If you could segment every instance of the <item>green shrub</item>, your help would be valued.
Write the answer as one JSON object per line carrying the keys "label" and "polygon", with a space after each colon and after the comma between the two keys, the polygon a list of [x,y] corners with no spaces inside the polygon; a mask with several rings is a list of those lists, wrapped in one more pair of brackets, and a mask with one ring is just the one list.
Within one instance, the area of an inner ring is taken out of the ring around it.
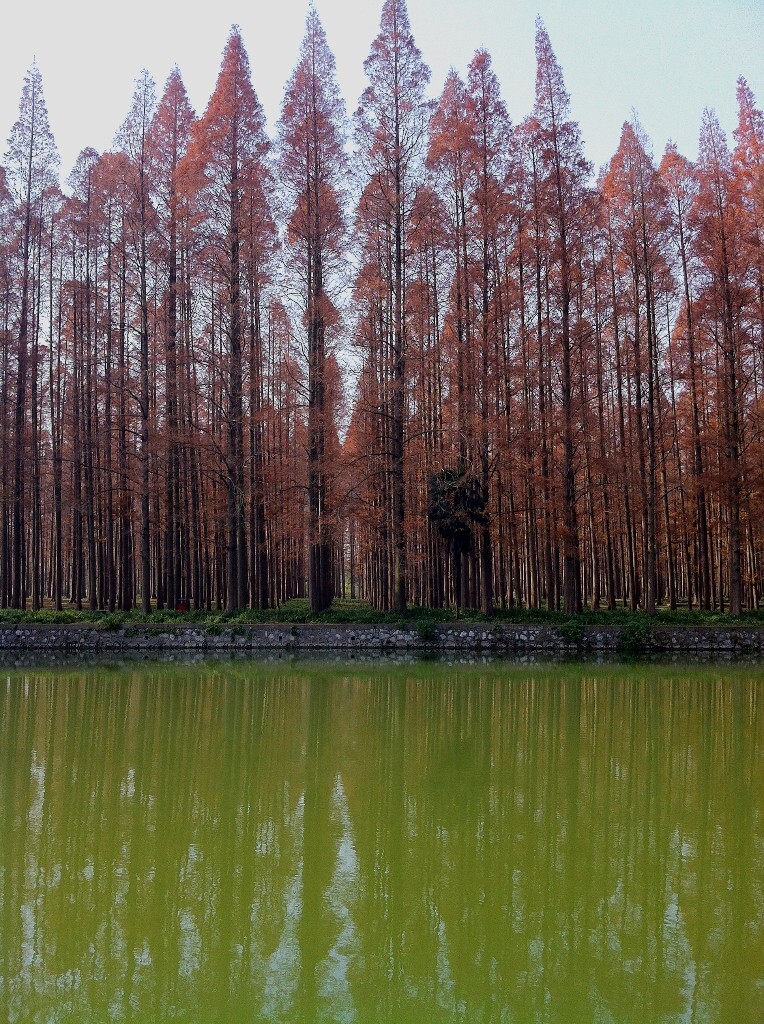
{"label": "green shrub", "polygon": [[100,629],[106,631],[116,631],[123,628],[125,624],[124,614],[118,612],[114,612],[103,616],[99,623]]}
{"label": "green shrub", "polygon": [[557,630],[570,644],[575,644],[576,648],[580,648],[583,637],[584,624],[577,620],[570,620],[556,625]]}
{"label": "green shrub", "polygon": [[416,623],[416,631],[419,638],[422,643],[428,646],[434,646],[438,641],[438,634],[434,620],[425,618],[421,618]]}
{"label": "green shrub", "polygon": [[620,652],[628,655],[640,653],[647,647],[650,634],[650,626],[641,619],[635,619],[624,624],[619,638],[618,649]]}

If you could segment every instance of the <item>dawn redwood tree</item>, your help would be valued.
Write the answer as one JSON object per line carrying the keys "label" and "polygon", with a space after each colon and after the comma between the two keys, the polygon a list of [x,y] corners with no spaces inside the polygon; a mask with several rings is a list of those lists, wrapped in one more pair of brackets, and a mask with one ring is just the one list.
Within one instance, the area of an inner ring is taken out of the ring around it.
{"label": "dawn redwood tree", "polygon": [[308,492],[308,570],[310,610],[319,612],[331,604],[333,592],[331,519],[334,511],[328,505],[327,437],[332,428],[330,406],[327,400],[327,333],[337,319],[331,296],[332,277],[336,282],[345,250],[344,184],[348,171],[345,153],[345,109],[336,80],[335,63],[315,8],[310,9],[297,65],[286,87],[279,127],[279,179],[286,195],[288,215],[286,241],[287,260],[301,286],[298,301],[307,336],[308,400],[307,482]]}
{"label": "dawn redwood tree", "polygon": [[407,448],[408,523],[407,530],[409,553],[419,570],[412,573],[410,596],[415,603],[441,607],[446,598],[449,582],[443,557],[442,538],[428,512],[428,480],[445,466],[455,464],[459,443],[454,426],[459,417],[448,408],[453,405],[453,393],[460,391],[453,374],[465,360],[454,358],[453,332],[454,320],[447,299],[453,276],[452,256],[454,249],[453,223],[447,208],[448,191],[442,197],[436,187],[426,185],[418,189],[412,209],[407,242],[411,272],[407,298],[407,312],[409,323],[408,352],[408,375],[410,435]]}
{"label": "dawn redwood tree", "polygon": [[12,545],[10,603],[15,608],[26,608],[26,584],[24,571],[26,523],[25,506],[25,484],[26,432],[28,408],[27,395],[29,368],[29,337],[33,328],[33,297],[36,287],[34,249],[41,199],[46,190],[57,185],[56,176],[59,159],[48,118],[39,68],[34,62],[24,79],[19,109],[19,117],[12,128],[4,161],[8,187],[16,202],[20,221],[20,264],[17,366],[14,405],[12,496]]}
{"label": "dawn redwood tree", "polygon": [[385,412],[389,407],[389,361],[386,357],[386,314],[389,310],[389,293],[386,285],[389,250],[386,242],[389,238],[387,210],[382,206],[374,189],[368,185],[361,197],[354,227],[359,253],[359,269],[354,282],[353,305],[357,315],[352,336],[360,351],[361,368],[356,388],[355,406],[345,442],[345,463],[350,471],[359,470],[360,475],[350,493],[349,508],[353,517],[358,553],[364,564],[362,590],[376,607],[391,608],[392,554],[390,544],[390,421]]}
{"label": "dawn redwood tree", "polygon": [[[498,276],[498,231],[507,208],[505,185],[511,127],[487,53],[479,50],[470,66],[469,89],[452,69],[448,75],[432,119],[427,163],[435,180],[437,193],[445,199],[449,213],[450,259],[452,267],[451,304],[446,325],[455,337],[453,368],[456,409],[453,425],[456,434],[455,455],[458,465],[475,476],[488,503],[489,497],[491,454],[489,417],[495,400],[494,373],[496,352],[490,349],[498,335],[495,318],[499,304],[494,301]],[[462,558],[473,557],[472,572],[460,572],[460,577],[473,593],[459,596],[459,603],[478,601],[486,616],[493,613],[493,570],[490,517],[486,512],[474,524],[476,532],[470,545],[462,546]]]}
{"label": "dawn redwood tree", "polygon": [[[508,179],[515,163],[513,129],[488,52],[482,49],[476,52],[469,66],[467,82],[467,108],[470,133],[470,160],[473,165],[475,180],[472,202],[473,212],[472,234],[478,248],[479,280],[478,288],[479,304],[476,314],[476,331],[479,337],[480,365],[477,373],[479,405],[478,456],[481,485],[487,501],[486,511],[480,533],[481,582],[481,609],[487,617],[493,614],[493,567],[490,513],[491,458],[490,427],[491,397],[491,373],[498,375],[497,363],[502,332],[499,320],[501,279],[501,270],[498,257],[500,236],[509,215]],[[506,399],[507,388],[502,397]]]}
{"label": "dawn redwood tree", "polygon": [[385,411],[390,424],[390,498],[393,557],[393,605],[398,612],[405,609],[407,597],[407,570],[405,524],[405,399],[407,338],[406,305],[407,267],[406,238],[412,204],[421,178],[431,106],[424,95],[431,75],[412,36],[405,0],[384,0],[379,31],[363,67],[369,82],[362,96],[356,118],[357,159],[364,175],[385,213],[389,234],[389,256],[384,262],[391,303],[386,313],[385,331],[390,353],[391,392],[389,409]]}
{"label": "dawn redwood tree", "polygon": [[[544,596],[548,608],[559,607],[559,597],[553,492],[551,417],[551,359],[548,323],[549,292],[548,285],[552,247],[548,238],[551,227],[541,161],[543,147],[538,121],[532,116],[525,119],[517,130],[518,148],[522,170],[520,177],[521,201],[518,214],[517,263],[520,315],[520,337],[525,415],[522,436],[522,461],[526,477],[524,503],[527,510],[525,520],[530,601],[536,606]],[[531,333],[535,334],[535,347],[531,342]],[[540,490],[535,482],[540,476]]]}
{"label": "dawn redwood tree", "polygon": [[[48,244],[47,262],[48,266],[47,296],[48,312],[48,398],[47,409],[49,418],[51,498],[50,512],[52,521],[49,536],[49,549],[47,553],[49,568],[48,592],[57,611],[63,608],[64,569],[63,546],[63,472],[62,451],[63,429],[63,331],[61,303],[64,253],[62,223],[65,204],[63,194],[57,188],[50,191],[50,205],[48,210],[46,232]],[[0,199],[0,220],[2,217],[2,204]]]}
{"label": "dawn redwood tree", "polygon": [[0,525],[0,607],[7,607],[9,600],[11,568],[10,547],[10,454],[11,450],[9,409],[11,368],[10,364],[15,302],[15,267],[13,242],[15,235],[15,205],[8,185],[5,168],[0,165],[0,514],[2,518]]}
{"label": "dawn redwood tree", "polygon": [[151,165],[151,192],[156,213],[161,265],[166,276],[161,288],[162,302],[160,328],[165,350],[165,458],[164,591],[168,607],[174,609],[178,601],[186,596],[182,589],[182,523],[180,485],[181,462],[179,433],[180,427],[178,366],[177,354],[179,323],[179,242],[181,195],[178,179],[179,166],[188,149],[194,114],[179,71],[176,66],[169,76],[149,129],[149,149]]}
{"label": "dawn redwood tree", "polygon": [[249,536],[250,600],[253,607],[262,609],[275,601],[275,591],[268,577],[272,575],[268,562],[268,530],[272,525],[273,512],[279,507],[272,503],[270,517],[266,504],[266,475],[269,455],[267,447],[267,376],[270,354],[266,341],[264,322],[268,320],[269,302],[268,295],[273,276],[278,245],[277,228],[273,215],[271,196],[276,192],[269,165],[265,165],[245,194],[244,211],[245,226],[243,252],[246,286],[246,331],[249,348],[248,472],[249,478]]}
{"label": "dawn redwood tree", "polygon": [[[75,481],[75,512],[77,524],[77,538],[74,555],[77,568],[75,588],[75,598],[78,608],[87,583],[88,608],[92,611],[97,607],[96,503],[95,496],[95,423],[97,311],[99,224],[98,212],[94,199],[94,171],[100,155],[89,146],[79,154],[69,179],[72,196],[68,201],[72,256],[72,278],[73,406],[74,431],[72,456]],[[83,562],[82,538],[81,531],[84,518],[87,561]]]}
{"label": "dawn redwood tree", "polygon": [[649,615],[655,613],[657,592],[656,545],[656,481],[657,459],[656,445],[657,369],[657,340],[656,335],[658,276],[664,264],[663,243],[668,220],[667,199],[661,180],[646,147],[646,140],[639,126],[628,122],[623,125],[618,149],[610,164],[602,189],[607,192],[622,261],[630,276],[628,292],[631,315],[634,358],[635,421],[643,516],[642,540],[643,549],[644,606]]}
{"label": "dawn redwood tree", "polygon": [[[102,479],[99,491],[99,530],[102,555],[99,560],[101,570],[99,588],[103,605],[111,612],[117,607],[117,563],[116,559],[114,466],[118,448],[114,424],[116,337],[116,314],[120,306],[118,296],[120,243],[123,239],[124,202],[128,201],[126,155],[106,153],[99,157],[90,174],[92,219],[97,227],[100,275],[96,319],[98,332],[102,343],[102,363],[99,369],[102,412],[98,418],[98,446],[102,462]],[[60,470],[56,456],[56,442],[53,426],[56,420],[55,410],[60,403],[60,386],[57,373],[56,402],[51,394],[52,426],[54,441],[54,484],[60,480]],[[54,492],[57,509],[56,520],[60,516],[58,488]],[[54,392],[53,376],[50,389]]]}
{"label": "dawn redwood tree", "polygon": [[[472,300],[473,255],[467,211],[471,204],[473,185],[473,167],[469,160],[470,137],[465,86],[456,71],[450,69],[432,117],[427,162],[436,192],[443,197],[447,214],[446,225],[451,276],[451,298],[444,328],[453,344],[449,346],[451,357],[449,361],[451,402],[454,407],[450,417],[454,466],[448,471],[474,476],[473,464],[476,458],[475,417],[474,413],[476,384],[473,335],[474,331]],[[475,551],[474,537],[470,534],[454,548],[453,577],[456,608],[474,603],[466,590],[476,574],[467,570],[467,560]]]}
{"label": "dawn redwood tree", "polygon": [[472,260],[467,212],[472,190],[472,167],[468,159],[470,142],[465,85],[455,70],[450,69],[431,121],[427,165],[432,174],[437,191],[445,200],[446,204],[453,275],[451,311],[456,344],[455,351],[454,387],[456,392],[455,443],[458,461],[464,468],[474,452],[472,404],[473,400],[472,339],[473,331],[470,284]]}
{"label": "dawn redwood tree", "polygon": [[[753,93],[745,79],[741,77],[737,85],[738,124],[734,132],[736,143],[733,155],[733,171],[740,190],[741,214],[745,225],[742,242],[743,258],[748,267],[749,302],[747,319],[752,359],[752,395],[746,418],[750,420],[749,436],[759,448],[764,437],[764,310],[764,111],[758,107]],[[764,461],[760,454],[749,453],[744,500],[746,508],[748,569],[747,586],[751,607],[759,607],[761,595],[761,570],[764,554],[755,503],[761,488],[762,472]]]}
{"label": "dawn redwood tree", "polygon": [[743,363],[743,311],[747,300],[746,285],[747,266],[741,238],[745,230],[739,180],[733,175],[731,157],[725,136],[713,111],[706,110],[703,117],[699,143],[699,157],[696,169],[698,188],[695,198],[694,216],[697,227],[697,250],[710,286],[709,302],[711,316],[720,329],[718,333],[721,361],[719,387],[721,398],[721,477],[727,516],[727,579],[729,590],[729,612],[734,615],[741,614],[743,592],[742,563],[742,495],[744,476],[743,394],[746,374]]}
{"label": "dawn redwood tree", "polygon": [[74,194],[65,200],[61,212],[61,276],[59,290],[59,308],[62,325],[59,341],[64,367],[64,400],[62,412],[62,459],[66,469],[64,481],[69,522],[67,541],[70,545],[69,570],[69,597],[75,608],[81,611],[86,590],[86,559],[83,479],[84,475],[83,402],[84,398],[86,294],[88,289],[85,282],[87,219],[83,214],[83,202]]}
{"label": "dawn redwood tree", "polygon": [[[542,24],[537,25],[538,76],[533,113],[513,132],[486,51],[476,52],[465,80],[451,72],[434,116],[424,94],[429,75],[414,44],[404,3],[387,0],[370,56],[352,155],[346,149],[342,106],[320,21],[312,10],[279,125],[279,189],[240,37],[232,31],[215,94],[197,125],[177,69],[171,73],[158,107],[145,72],[111,153],[83,151],[62,196],[37,68],[30,70],[0,181],[0,603],[131,609],[139,589],[149,608],[189,599],[195,608],[260,606],[308,594],[315,609],[347,589],[380,607],[457,604],[550,606],[613,603],[758,607],[762,601],[764,457],[764,118],[745,79],[738,82],[738,122],[733,153],[711,113],[704,118],[699,160],[693,165],[669,145],[657,173],[638,125],[626,125],[617,151],[593,189],[562,78]],[[343,270],[350,266],[346,221],[353,211],[352,335],[359,360],[352,413],[340,444]],[[351,183],[360,199],[349,211]]]}
{"label": "dawn redwood tree", "polygon": [[213,256],[213,276],[223,285],[222,311],[226,341],[224,474],[226,494],[226,609],[235,610],[247,604],[247,566],[243,430],[243,352],[246,327],[242,248],[245,242],[245,208],[248,195],[254,193],[265,199],[259,186],[267,173],[269,142],[265,132],[264,114],[251,82],[249,60],[237,26],[230,31],[215,89],[204,114],[194,125],[187,159],[197,193],[196,204],[205,223]]}
{"label": "dawn redwood tree", "polygon": [[628,369],[627,336],[624,291],[624,275],[620,256],[616,204],[611,202],[611,190],[607,187],[608,177],[603,174],[599,183],[600,226],[602,233],[607,282],[606,290],[609,294],[609,319],[608,330],[614,394],[614,416],[617,429],[618,444],[613,446],[611,457],[617,468],[617,476],[620,480],[622,515],[622,592],[633,611],[638,607],[642,599],[642,577],[637,518],[632,510],[642,499],[644,488],[634,487],[633,481],[639,470],[634,468],[631,407],[631,389]]}
{"label": "dawn redwood tree", "polygon": [[702,411],[702,369],[698,347],[694,288],[691,273],[691,256],[693,239],[689,221],[697,185],[692,165],[671,142],[666,148],[659,170],[667,196],[669,219],[669,231],[679,258],[683,315],[677,319],[677,327],[682,331],[686,354],[690,401],[692,492],[694,511],[693,533],[698,547],[698,604],[705,609],[710,609],[712,601],[707,505],[705,456],[701,433]]}
{"label": "dawn redwood tree", "polygon": [[581,603],[579,535],[576,502],[576,467],[574,457],[574,397],[571,365],[574,343],[571,321],[575,240],[592,166],[584,158],[579,126],[570,117],[570,99],[547,32],[541,20],[537,18],[535,47],[537,66],[534,111],[534,132],[539,153],[540,172],[547,214],[551,225],[551,258],[556,267],[556,274],[551,283],[559,317],[560,383],[562,414],[562,514],[563,600],[565,613],[571,614],[580,610]]}
{"label": "dawn redwood tree", "polygon": [[265,314],[264,331],[268,366],[265,401],[267,416],[265,422],[268,457],[266,484],[268,499],[278,514],[271,517],[270,534],[272,601],[277,603],[305,595],[305,564],[304,539],[307,534],[305,503],[303,499],[306,490],[304,453],[306,449],[304,396],[306,391],[305,370],[290,318],[284,306],[277,297],[269,304]]}
{"label": "dawn redwood tree", "polygon": [[[612,610],[616,605],[616,583],[615,568],[617,559],[614,541],[613,516],[614,501],[609,429],[612,424],[608,398],[609,384],[608,373],[610,368],[605,342],[605,329],[608,321],[606,244],[602,224],[603,204],[599,190],[592,196],[591,213],[588,235],[591,284],[591,307],[594,349],[582,386],[591,395],[592,387],[596,395],[596,441],[586,437],[585,448],[587,455],[587,503],[589,508],[593,583],[592,608],[597,610],[600,606],[602,583],[604,583],[608,607]],[[601,527],[604,534],[604,579],[599,569],[601,561],[596,542],[593,485],[594,477],[598,481],[600,493]],[[589,424],[595,423],[594,415],[590,416]]]}
{"label": "dawn redwood tree", "polygon": [[7,607],[10,601],[12,568],[11,546],[12,538],[12,506],[11,487],[13,462],[11,436],[12,427],[11,404],[12,351],[17,347],[14,338],[15,333],[17,262],[18,247],[15,243],[17,235],[16,205],[7,183],[7,176],[4,168],[0,167],[0,415],[0,494],[2,519],[0,539],[0,607]]}
{"label": "dawn redwood tree", "polygon": [[129,326],[132,290],[129,269],[135,209],[132,171],[129,157],[122,150],[103,154],[93,170],[95,197],[101,221],[105,302],[103,310],[105,343],[103,375],[104,402],[103,419],[104,446],[106,550],[104,568],[107,608],[128,611],[133,607],[135,598],[133,534],[134,468],[134,452],[131,439],[135,431],[132,397],[134,390],[131,369]]}
{"label": "dawn redwood tree", "polygon": [[[733,154],[733,172],[737,178],[743,215],[748,225],[744,239],[744,244],[748,259],[751,289],[754,297],[753,304],[752,331],[758,335],[759,343],[764,347],[764,111],[756,106],[755,97],[746,80],[741,77],[738,81],[737,91],[738,109],[738,124],[734,132],[736,144]],[[759,365],[759,379],[764,376],[764,352]]]}
{"label": "dawn redwood tree", "polygon": [[128,185],[132,200],[127,224],[134,267],[138,280],[139,385],[138,400],[140,415],[140,535],[141,603],[143,614],[151,614],[151,536],[150,513],[150,397],[149,252],[150,236],[154,228],[153,209],[150,196],[150,143],[149,132],[156,102],[155,85],[145,68],[136,81],[130,109],[117,134],[117,147],[129,158]]}

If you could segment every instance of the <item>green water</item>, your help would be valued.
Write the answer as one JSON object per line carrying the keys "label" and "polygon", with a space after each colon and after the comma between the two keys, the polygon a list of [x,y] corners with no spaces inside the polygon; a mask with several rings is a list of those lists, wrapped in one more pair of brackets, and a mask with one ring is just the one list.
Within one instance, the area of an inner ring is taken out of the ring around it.
{"label": "green water", "polygon": [[764,1019],[764,714],[762,669],[601,668],[265,666],[238,664],[4,671],[0,678],[0,1021],[19,1022],[392,1022],[752,1022]]}

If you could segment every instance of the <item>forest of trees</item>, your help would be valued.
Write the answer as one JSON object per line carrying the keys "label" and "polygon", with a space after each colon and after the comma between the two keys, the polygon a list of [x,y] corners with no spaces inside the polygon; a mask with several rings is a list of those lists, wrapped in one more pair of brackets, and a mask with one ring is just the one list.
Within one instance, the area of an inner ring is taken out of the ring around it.
{"label": "forest of trees", "polygon": [[512,125],[486,50],[474,54],[465,81],[452,69],[436,102],[429,99],[430,73],[411,33],[405,0],[384,0],[379,31],[364,64],[368,85],[348,119],[323,27],[312,8],[276,128],[269,134],[238,28],[228,36],[215,89],[202,116],[195,115],[176,67],[160,95],[144,70],[110,152],[82,150],[63,190],[38,67],[29,70],[0,172],[0,607],[120,609],[268,607],[304,595],[318,612],[339,595],[400,611],[408,605],[469,607],[614,608],[758,608],[764,597],[764,118],[745,79],[737,80],[738,125],[729,143],[713,111],[703,114],[696,163],[669,144],[658,162],[636,117],[624,124],[616,153],[595,179],[547,32],[537,21],[535,103],[528,117]]}

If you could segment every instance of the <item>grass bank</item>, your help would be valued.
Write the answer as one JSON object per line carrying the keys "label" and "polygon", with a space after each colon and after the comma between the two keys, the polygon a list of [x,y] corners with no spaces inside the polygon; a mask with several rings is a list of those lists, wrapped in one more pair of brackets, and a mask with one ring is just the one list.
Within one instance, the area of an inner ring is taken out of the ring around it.
{"label": "grass bank", "polygon": [[[110,630],[129,625],[185,625],[198,624],[204,626],[290,624],[341,624],[407,626],[420,629],[456,621],[454,609],[409,608],[405,613],[381,612],[360,601],[335,601],[329,610],[316,614],[310,614],[307,599],[293,599],[274,609],[228,612],[221,610],[191,610],[183,613],[171,610],[157,610],[145,617],[138,609],[129,612],[79,611],[70,607],[58,612],[49,607],[35,612],[0,608],[0,625],[87,625]],[[604,625],[623,626],[639,629],[654,626],[764,626],[764,610],[750,611],[734,617],[718,611],[658,609],[654,616],[627,609],[585,611],[575,616],[548,609],[497,609],[492,620],[496,624],[568,626],[578,627]],[[458,620],[465,623],[480,623],[488,621],[479,611],[462,609]]]}

